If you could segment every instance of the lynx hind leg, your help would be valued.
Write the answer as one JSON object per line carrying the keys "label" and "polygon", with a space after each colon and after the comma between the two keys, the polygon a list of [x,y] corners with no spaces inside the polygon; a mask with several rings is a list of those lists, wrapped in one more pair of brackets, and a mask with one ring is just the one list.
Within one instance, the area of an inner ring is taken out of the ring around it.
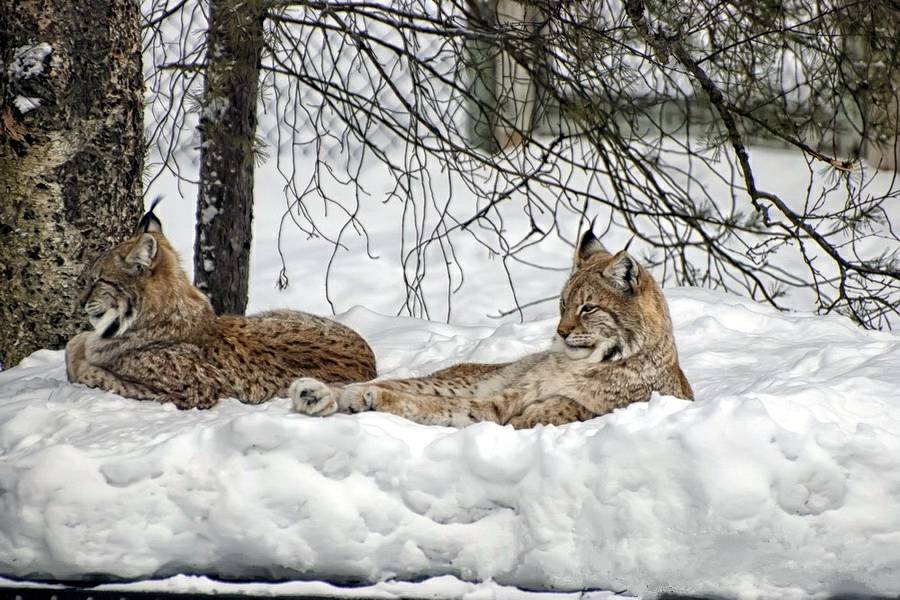
{"label": "lynx hind leg", "polygon": [[596,415],[578,403],[566,398],[551,398],[528,406],[519,414],[509,419],[508,423],[517,429],[531,428],[539,424],[548,425],[561,425],[573,422],[589,420]]}
{"label": "lynx hind leg", "polygon": [[314,416],[324,416],[332,414],[338,410],[337,393],[328,385],[316,379],[307,377],[296,379],[289,387],[288,394],[293,403],[294,412]]}

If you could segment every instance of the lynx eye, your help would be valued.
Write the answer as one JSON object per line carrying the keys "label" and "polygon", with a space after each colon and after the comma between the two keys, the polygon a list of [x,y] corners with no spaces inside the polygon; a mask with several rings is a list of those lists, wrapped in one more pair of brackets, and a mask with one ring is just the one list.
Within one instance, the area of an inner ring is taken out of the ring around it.
{"label": "lynx eye", "polygon": [[565,310],[566,308],[566,303],[564,298],[560,297],[559,303],[559,307],[561,312]]}
{"label": "lynx eye", "polygon": [[580,307],[580,314],[590,314],[596,312],[599,308],[599,306],[592,304],[585,304]]}

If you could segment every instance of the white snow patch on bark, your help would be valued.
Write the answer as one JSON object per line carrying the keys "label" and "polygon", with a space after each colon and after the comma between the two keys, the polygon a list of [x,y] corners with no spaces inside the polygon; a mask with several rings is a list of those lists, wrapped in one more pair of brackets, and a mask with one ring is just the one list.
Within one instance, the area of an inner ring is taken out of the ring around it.
{"label": "white snow patch on bark", "polygon": [[48,43],[42,43],[35,45],[29,45],[17,47],[13,52],[13,57],[7,69],[8,74],[11,80],[21,80],[33,78],[41,74],[44,69],[44,61],[47,56],[52,53],[53,49]]}
{"label": "white snow patch on bark", "polygon": [[202,117],[207,120],[221,120],[228,109],[230,105],[229,99],[225,97],[211,98],[207,105],[203,108]]}
{"label": "white snow patch on bark", "polygon": [[41,106],[41,98],[18,96],[12,102],[23,115]]}
{"label": "white snow patch on bark", "polygon": [[204,225],[209,223],[221,212],[214,206],[207,206],[201,210],[201,220]]}

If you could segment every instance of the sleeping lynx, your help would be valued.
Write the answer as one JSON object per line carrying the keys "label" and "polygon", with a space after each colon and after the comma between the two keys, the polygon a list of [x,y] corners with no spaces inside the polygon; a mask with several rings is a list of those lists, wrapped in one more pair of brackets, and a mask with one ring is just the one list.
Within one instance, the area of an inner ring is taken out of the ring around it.
{"label": "sleeping lynx", "polygon": [[216,316],[208,299],[193,286],[180,266],[177,255],[163,234],[151,207],[133,237],[103,254],[88,271],[88,287],[82,302],[94,329],[75,336],[66,347],[68,380],[133,398],[174,403],[179,409],[212,407],[220,398],[231,397],[256,405],[277,395],[285,396],[291,380],[303,374],[334,382],[366,381],[376,375],[374,355],[367,343],[352,330],[336,322],[297,311],[276,311],[253,316]]}
{"label": "sleeping lynx", "polygon": [[552,349],[505,364],[460,364],[421,378],[389,380],[343,386],[325,384],[309,377],[296,380],[289,389],[296,411],[311,415],[327,415],[335,412],[386,411],[423,424],[461,426],[480,421],[491,421],[520,427],[584,420],[648,398],[653,390],[691,400],[693,392],[679,365],[667,304],[655,279],[624,251],[612,255],[589,230],[583,237],[576,254],[574,270],[562,292],[557,333]]}

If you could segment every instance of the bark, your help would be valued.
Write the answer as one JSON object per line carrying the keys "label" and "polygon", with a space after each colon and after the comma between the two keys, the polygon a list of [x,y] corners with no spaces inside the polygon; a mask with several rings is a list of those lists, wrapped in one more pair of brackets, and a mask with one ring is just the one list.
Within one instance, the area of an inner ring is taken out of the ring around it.
{"label": "bark", "polygon": [[863,35],[865,52],[863,59],[865,83],[863,96],[872,132],[864,147],[865,154],[870,163],[883,170],[894,171],[900,170],[900,73],[898,69],[900,46],[900,36],[890,34],[900,28],[900,13],[896,8],[874,5],[873,10],[873,22],[869,30]]}
{"label": "bark", "polygon": [[[494,137],[498,147],[504,149],[520,145],[526,137],[530,136],[533,124],[537,93],[536,84],[529,73],[529,69],[507,51],[502,51],[497,56],[496,74],[497,122],[494,128]],[[518,0],[499,0],[497,8],[497,19],[500,26],[534,30],[539,13],[536,8]]]}
{"label": "bark", "polygon": [[254,148],[260,56],[263,42],[264,3],[260,0],[211,0],[210,5],[206,79],[200,124],[201,140],[200,191],[198,199],[194,262],[194,282],[210,299],[217,313],[243,314],[247,303],[254,177]]}
{"label": "bark", "polygon": [[79,275],[96,255],[129,234],[141,213],[142,133],[142,85],[138,3],[120,0],[0,0],[0,139],[0,296],[0,360],[7,369],[38,348],[62,348],[69,337],[86,324],[79,302]]}
{"label": "bark", "polygon": [[[474,39],[467,44],[466,66],[470,74],[469,120],[468,131],[472,146],[491,153],[521,145],[533,130],[537,104],[537,84],[532,78],[527,67],[519,62],[523,57],[517,56],[485,39]],[[528,30],[534,39],[531,44],[537,45],[537,23],[540,13],[539,8],[517,0],[469,0],[468,7],[478,27],[502,30],[510,28],[519,30],[519,38]],[[535,57],[540,56],[535,45],[526,54]],[[522,47],[522,39],[515,44]]]}
{"label": "bark", "polygon": [[[477,38],[469,41],[466,48],[466,57],[470,80],[470,94],[467,99],[469,119],[468,124],[468,132],[472,146],[488,153],[496,153],[499,149],[492,130],[498,108],[497,95],[497,50],[494,44],[486,40]],[[469,8],[479,21],[478,26],[495,28],[497,24],[497,0],[470,0]]]}

